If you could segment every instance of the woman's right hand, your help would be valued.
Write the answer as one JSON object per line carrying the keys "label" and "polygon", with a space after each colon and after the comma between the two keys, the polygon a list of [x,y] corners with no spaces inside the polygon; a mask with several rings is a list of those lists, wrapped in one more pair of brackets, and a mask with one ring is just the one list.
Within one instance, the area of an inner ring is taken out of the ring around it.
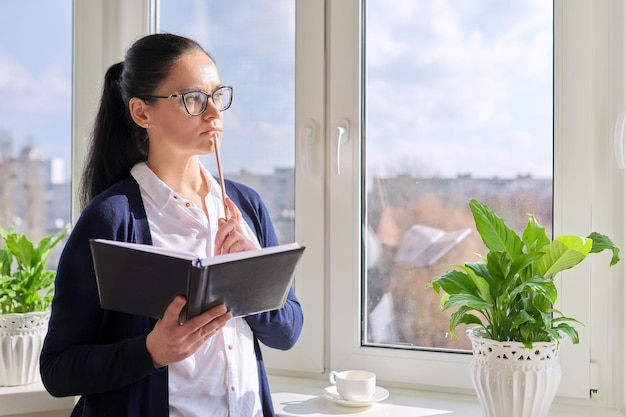
{"label": "woman's right hand", "polygon": [[203,344],[219,330],[233,317],[224,305],[220,305],[200,314],[183,324],[179,323],[179,316],[186,302],[184,296],[177,296],[167,308],[162,319],[158,320],[154,328],[148,335],[146,341],[146,347],[152,358],[155,368],[159,368],[182,360],[192,355]]}

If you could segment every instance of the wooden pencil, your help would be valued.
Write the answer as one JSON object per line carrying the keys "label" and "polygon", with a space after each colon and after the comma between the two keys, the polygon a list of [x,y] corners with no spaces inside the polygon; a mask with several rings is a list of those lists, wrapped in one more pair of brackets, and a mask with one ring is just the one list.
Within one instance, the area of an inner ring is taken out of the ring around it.
{"label": "wooden pencil", "polygon": [[222,198],[223,202],[225,219],[228,220],[229,218],[229,214],[226,202],[225,186],[222,168],[220,154],[219,149],[218,138],[217,134],[214,134],[213,139],[217,164],[218,173],[221,189]]}

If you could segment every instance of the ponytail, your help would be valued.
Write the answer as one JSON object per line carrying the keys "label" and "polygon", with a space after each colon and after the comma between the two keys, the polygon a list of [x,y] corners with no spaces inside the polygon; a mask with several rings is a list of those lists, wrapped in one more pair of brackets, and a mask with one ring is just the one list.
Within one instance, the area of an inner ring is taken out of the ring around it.
{"label": "ponytail", "polygon": [[83,173],[80,191],[80,202],[82,208],[95,196],[116,182],[126,177],[136,162],[147,159],[147,133],[136,124],[129,115],[128,102],[123,99],[120,84],[124,63],[120,62],[111,66],[106,73],[104,83],[103,92],[95,122],[93,134],[86,158]]}

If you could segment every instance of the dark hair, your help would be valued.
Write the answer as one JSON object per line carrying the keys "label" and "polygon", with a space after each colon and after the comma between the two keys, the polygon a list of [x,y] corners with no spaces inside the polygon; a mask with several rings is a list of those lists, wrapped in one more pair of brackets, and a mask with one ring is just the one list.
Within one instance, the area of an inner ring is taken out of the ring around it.
{"label": "dark hair", "polygon": [[171,70],[181,56],[194,50],[200,50],[206,53],[214,62],[213,57],[196,42],[187,38],[171,34],[154,34],[140,38],[128,50],[123,61],[110,66],[105,75],[103,91],[94,125],[94,129],[84,167],[80,191],[80,201],[82,208],[96,195],[127,176],[135,163],[147,160],[148,150],[148,140],[146,130],[135,123],[130,116],[129,103],[130,98],[153,94],[158,86],[168,77]]}

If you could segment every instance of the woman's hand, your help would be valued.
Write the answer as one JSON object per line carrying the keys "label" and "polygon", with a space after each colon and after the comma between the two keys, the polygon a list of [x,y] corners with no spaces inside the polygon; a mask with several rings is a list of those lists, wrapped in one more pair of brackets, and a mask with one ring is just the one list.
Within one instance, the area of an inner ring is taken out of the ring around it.
{"label": "woman's hand", "polygon": [[182,360],[192,355],[203,344],[227,323],[233,317],[224,305],[217,306],[195,317],[183,324],[179,323],[179,316],[186,302],[184,297],[178,295],[167,308],[162,319],[158,320],[154,328],[148,335],[146,341],[146,347],[152,358],[155,368],[159,368]]}
{"label": "woman's hand", "polygon": [[241,227],[242,217],[241,213],[232,200],[226,197],[226,203],[230,217],[228,220],[221,218],[218,221],[218,230],[216,234],[214,254],[216,255],[236,252],[240,252],[257,249],[253,242],[246,238]]}

